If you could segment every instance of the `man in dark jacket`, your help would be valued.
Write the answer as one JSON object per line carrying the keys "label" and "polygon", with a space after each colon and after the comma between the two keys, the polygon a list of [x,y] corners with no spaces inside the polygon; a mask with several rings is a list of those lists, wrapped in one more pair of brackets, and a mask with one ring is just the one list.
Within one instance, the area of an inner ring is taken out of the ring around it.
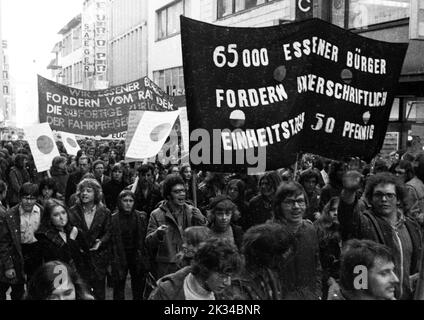
{"label": "man in dark jacket", "polygon": [[109,210],[101,203],[101,185],[94,179],[84,179],[77,185],[77,204],[70,209],[69,218],[70,224],[82,230],[82,237],[87,241],[87,247],[89,247],[92,269],[86,272],[86,278],[90,278],[90,283],[93,288],[96,299],[105,300],[105,284],[107,269],[110,263],[110,249],[111,227],[111,215]]}
{"label": "man in dark jacket", "polygon": [[114,286],[113,294],[115,300],[125,300],[125,287],[128,270],[131,276],[131,285],[133,300],[141,300],[143,295],[143,291],[146,278],[146,274],[149,269],[149,259],[145,245],[145,240],[147,228],[147,213],[134,210],[135,196],[130,190],[123,190],[118,197],[118,210],[111,216],[112,224],[112,275]]}
{"label": "man in dark jacket", "polygon": [[176,255],[182,248],[183,239],[182,236],[183,230],[191,226],[206,226],[207,220],[198,209],[186,203],[186,191],[183,180],[180,175],[168,175],[164,182],[164,195],[166,199],[157,209],[153,211],[150,217],[147,232],[146,243],[152,258],[156,264],[155,269],[157,278],[176,271],[177,270]]}
{"label": "man in dark jacket", "polygon": [[35,233],[39,226],[43,212],[42,208],[36,204],[38,192],[38,186],[30,183],[25,183],[20,190],[21,202],[17,205],[6,212],[0,215],[0,299],[6,299],[5,295],[10,286],[12,287],[12,292],[11,296],[13,300],[20,300],[23,296],[25,283],[42,263],[38,242],[35,236]]}
{"label": "man in dark jacket", "polygon": [[370,177],[366,185],[364,194],[366,199],[371,206],[369,209],[359,205],[355,192],[360,188],[362,177],[359,172],[350,171],[343,177],[343,189],[341,195],[341,199],[338,210],[338,216],[340,223],[342,237],[344,241],[352,238],[369,239],[387,246],[393,251],[396,274],[400,281],[396,294],[396,299],[410,299],[412,295],[410,284],[410,277],[417,273],[421,255],[422,237],[420,227],[416,221],[404,215],[398,206],[404,207],[406,192],[401,183],[395,176],[389,173],[379,173]]}
{"label": "man in dark jacket", "polygon": [[[138,180],[136,188],[134,192],[136,197],[135,208],[136,210],[146,212],[150,218],[151,212],[155,209],[157,205],[162,199],[159,186],[154,182],[154,167],[150,164],[142,164],[138,169]],[[131,189],[132,185],[127,188]]]}
{"label": "man in dark jacket", "polygon": [[316,300],[321,299],[322,295],[321,287],[322,271],[319,254],[319,244],[317,232],[314,225],[309,220],[303,219],[307,205],[307,196],[302,186],[298,182],[290,181],[292,182],[282,183],[276,192],[274,206],[274,222],[284,225],[296,240],[294,257],[279,271],[281,284],[283,291],[283,299],[296,300]]}
{"label": "man in dark jacket", "polygon": [[81,180],[84,175],[90,170],[88,157],[85,156],[81,156],[78,160],[78,170],[75,172],[69,175],[67,182],[65,194],[65,200],[67,205],[69,205],[69,201],[72,195],[76,192],[76,188],[78,184]]}

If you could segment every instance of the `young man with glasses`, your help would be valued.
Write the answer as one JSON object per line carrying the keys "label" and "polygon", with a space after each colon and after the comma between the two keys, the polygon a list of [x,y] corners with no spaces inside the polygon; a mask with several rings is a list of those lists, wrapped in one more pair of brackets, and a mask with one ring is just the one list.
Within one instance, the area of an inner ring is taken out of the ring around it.
{"label": "young man with glasses", "polygon": [[370,205],[370,209],[359,206],[356,191],[360,188],[362,181],[361,173],[354,171],[350,171],[343,177],[343,189],[338,211],[342,237],[344,241],[354,238],[372,240],[387,246],[393,251],[396,274],[400,281],[396,291],[396,299],[412,299],[411,282],[418,270],[421,257],[422,236],[419,224],[413,219],[403,214],[406,197],[406,192],[403,184],[391,173],[380,173],[370,177],[366,185],[364,195]]}
{"label": "young man with glasses", "polygon": [[182,249],[183,239],[183,232],[186,228],[197,225],[204,226],[207,224],[207,220],[198,209],[187,203],[186,198],[186,190],[182,177],[179,175],[170,175],[166,177],[163,187],[163,194],[165,201],[156,209],[151,214],[148,225],[146,240],[146,244],[149,250],[155,265],[156,277],[158,278],[170,273],[177,271],[176,254]]}
{"label": "young man with glasses", "polygon": [[295,252],[293,258],[279,271],[281,286],[285,288],[283,299],[296,300],[316,300],[321,299],[322,294],[321,285],[321,267],[319,255],[319,243],[316,229],[312,222],[304,218],[306,210],[308,205],[306,192],[299,183],[293,181],[286,183],[282,183],[277,190],[274,203],[274,215],[273,222],[284,225],[287,229],[295,238]]}
{"label": "young man with glasses", "polygon": [[25,281],[28,281],[36,270],[42,263],[41,257],[42,257],[37,240],[34,234],[37,230],[40,224],[43,210],[36,202],[38,194],[38,185],[25,182],[20,189],[20,203],[8,210],[5,215],[0,217],[0,300],[5,300],[7,290],[12,286],[12,291],[11,296],[13,300],[19,300],[23,298]]}

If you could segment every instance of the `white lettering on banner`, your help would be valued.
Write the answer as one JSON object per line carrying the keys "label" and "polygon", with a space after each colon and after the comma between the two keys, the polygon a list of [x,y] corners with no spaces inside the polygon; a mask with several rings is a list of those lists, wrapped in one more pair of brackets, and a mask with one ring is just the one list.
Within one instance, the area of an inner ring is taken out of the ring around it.
{"label": "white lettering on banner", "polygon": [[358,124],[352,123],[347,121],[344,123],[344,127],[342,136],[345,137],[352,139],[365,141],[366,140],[371,140],[373,139],[374,129],[374,125],[366,126]]}
{"label": "white lettering on banner", "polygon": [[282,141],[283,140],[287,140],[298,134],[304,129],[305,113],[303,113],[294,118],[275,125],[264,128],[243,130],[237,130],[233,132],[225,131],[221,133],[224,150],[230,151],[231,150],[242,150],[260,147],[265,147]]}
{"label": "white lettering on banner", "polygon": [[298,93],[313,92],[330,97],[333,97],[339,100],[344,100],[356,104],[371,107],[381,107],[386,105],[388,95],[388,91],[378,92],[372,92],[361,89],[355,88],[347,84],[343,84],[328,80],[313,74],[306,75],[297,77],[298,89]]}
{"label": "white lettering on banner", "polygon": [[305,55],[306,56],[313,54],[317,55],[334,62],[338,62],[339,47],[338,47],[323,39],[317,37],[313,37],[310,39],[305,39],[301,41],[297,41],[283,45],[284,56],[286,61],[290,61],[294,58],[300,58]]}
{"label": "white lettering on banner", "polygon": [[377,59],[361,55],[361,50],[358,48],[356,48],[355,53],[348,51],[347,54],[346,64],[347,66],[363,72],[378,74],[386,74],[386,59]]}
{"label": "white lettering on banner", "polygon": [[216,89],[216,104],[217,108],[221,108],[224,101],[224,106],[231,108],[240,107],[238,108],[249,107],[253,107],[269,105],[283,101],[288,99],[288,95],[282,83],[274,87],[268,87],[249,89],[232,90]]}

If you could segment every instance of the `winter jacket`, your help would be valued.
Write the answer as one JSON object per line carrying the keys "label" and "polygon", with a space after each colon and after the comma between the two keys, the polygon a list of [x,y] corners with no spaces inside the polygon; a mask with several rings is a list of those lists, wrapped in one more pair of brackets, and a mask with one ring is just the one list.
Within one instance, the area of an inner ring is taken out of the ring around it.
{"label": "winter jacket", "polygon": [[[321,285],[322,273],[320,258],[319,244],[317,232],[311,221],[307,220],[303,220],[301,225],[295,234],[295,250],[294,254],[279,271],[282,290],[282,298],[288,300],[317,300],[322,298],[322,289]],[[273,222],[283,224],[287,223],[283,220],[277,219],[273,219]]]}
{"label": "winter jacket", "polygon": [[[355,238],[358,239],[369,239],[387,246],[395,252],[397,247],[396,241],[401,241],[396,232],[387,221],[375,214],[371,210],[360,208],[357,201],[352,204],[348,204],[341,200],[338,209],[338,217],[340,224],[340,228],[343,241]],[[397,289],[396,298],[407,299],[411,298],[411,292],[409,280],[409,276],[419,271],[419,264],[421,257],[422,236],[420,227],[416,221],[406,216],[404,222],[412,243],[412,254],[410,264],[410,270],[404,271],[402,294]],[[403,268],[401,261],[404,258],[395,255],[395,271],[399,279]]]}
{"label": "winter jacket", "polygon": [[81,180],[84,174],[80,171],[79,170],[69,175],[69,177],[67,181],[65,193],[65,201],[68,206],[71,197],[76,191],[77,186],[78,184]]}
{"label": "winter jacket", "polygon": [[90,229],[87,226],[82,208],[80,204],[77,204],[69,210],[69,218],[70,224],[81,230],[82,236],[88,248],[92,248],[97,238],[101,240],[101,245],[97,251],[90,251],[90,258],[93,270],[87,270],[90,275],[91,280],[99,280],[105,277],[107,269],[110,264],[111,217],[111,215],[109,210],[103,205],[99,203],[96,207],[96,211]]}
{"label": "winter jacket", "polygon": [[262,224],[269,220],[273,218],[273,214],[272,203],[270,203],[260,194],[252,198],[249,202],[248,209],[248,213],[245,221],[245,226],[246,230],[251,227],[257,225]]}
{"label": "winter jacket", "polygon": [[191,267],[185,267],[172,274],[167,275],[158,280],[156,289],[154,289],[149,298],[149,300],[185,300],[184,287],[184,281],[187,276],[191,271]]}
{"label": "winter jacket", "polygon": [[[149,218],[151,213],[156,207],[158,203],[162,200],[162,196],[158,185],[154,184],[149,186],[149,191],[147,195],[147,197],[145,197],[139,185],[137,187],[135,193],[135,205],[134,207],[136,210],[146,212]],[[131,190],[132,185],[131,185],[126,188],[127,189]]]}
{"label": "winter jacket", "polygon": [[[120,227],[119,212],[115,211],[112,215],[111,220],[112,224],[111,235],[111,248],[112,258],[111,262],[112,272],[112,277],[114,282],[125,279],[127,267],[127,262],[125,250],[122,238],[121,228]],[[135,211],[130,214],[135,215],[136,227],[135,243],[136,264],[140,273],[145,273],[149,270],[150,266],[149,258],[145,244],[145,240],[147,229],[147,215],[145,212]]]}
{"label": "winter jacket", "polygon": [[[0,210],[0,282],[15,284],[25,282],[24,265],[24,261],[21,244],[21,234],[20,230],[21,226],[20,213],[19,209],[20,205],[19,204],[5,212],[4,207]],[[10,269],[15,269],[16,274],[16,278],[11,280],[5,277],[5,271]],[[40,221],[43,214],[43,210],[40,206]]]}
{"label": "winter jacket", "polygon": [[126,185],[123,181],[121,182],[114,180],[110,180],[104,184],[102,188],[103,188],[104,199],[107,207],[112,212],[116,209],[118,198],[119,195],[121,191],[125,189]]}
{"label": "winter jacket", "polygon": [[91,268],[91,262],[89,259],[89,253],[87,245],[83,238],[82,231],[78,229],[78,234],[75,240],[69,238],[72,227],[70,227],[65,230],[67,241],[64,241],[57,230],[53,228],[42,230],[38,230],[35,234],[36,237],[40,246],[43,262],[44,263],[57,260],[67,263],[83,277],[83,279],[88,280],[86,273],[87,268]]}
{"label": "winter jacket", "polygon": [[59,192],[64,198],[65,196],[65,195],[67,183],[69,176],[66,169],[61,169],[56,167],[52,167],[50,171],[51,177],[55,180],[56,184],[58,190],[56,191]]}
{"label": "winter jacket", "polygon": [[9,173],[9,181],[8,196],[8,200],[10,205],[16,205],[20,200],[19,192],[22,185],[27,182],[30,182],[30,176],[28,172],[25,168],[21,169],[17,168],[16,166],[12,167]]}
{"label": "winter jacket", "polygon": [[[156,272],[157,278],[174,271],[177,269],[176,260],[176,255],[182,248],[183,239],[182,234],[185,229],[192,226],[206,226],[207,220],[198,209],[188,204],[184,204],[183,211],[184,221],[183,225],[179,225],[170,210],[168,201],[164,201],[159,207],[151,213],[147,229],[146,244],[153,261],[155,262]],[[167,225],[168,229],[163,239],[160,239],[157,233],[157,229],[162,225]]]}

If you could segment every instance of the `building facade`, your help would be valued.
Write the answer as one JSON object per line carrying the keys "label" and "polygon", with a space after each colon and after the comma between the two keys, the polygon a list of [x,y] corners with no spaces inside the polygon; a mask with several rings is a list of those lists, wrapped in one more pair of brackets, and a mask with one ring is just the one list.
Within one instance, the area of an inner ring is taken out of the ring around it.
{"label": "building facade", "polygon": [[424,1],[420,0],[361,1],[357,0],[331,0],[323,4],[322,10],[329,22],[350,30],[363,36],[378,40],[390,42],[399,42],[410,43],[404,63],[396,94],[396,98],[393,105],[385,144],[382,151],[386,153],[400,149],[406,150],[411,147],[411,143],[417,142],[422,147],[424,139],[424,41]]}
{"label": "building facade", "polygon": [[148,49],[147,15],[148,1],[144,0],[112,0],[110,3],[110,26],[108,70],[108,79],[111,86],[120,85],[140,78],[147,75]]}
{"label": "building facade", "polygon": [[82,53],[82,32],[81,13],[70,20],[58,33],[62,38],[60,42],[56,43],[52,51],[54,57],[47,68],[51,70],[52,78],[54,81],[67,86],[83,89],[84,85]]}
{"label": "building facade", "polygon": [[8,44],[7,40],[1,40],[2,62],[2,87],[3,103],[2,114],[0,117],[4,121],[4,125],[8,126],[16,124],[16,118],[15,95],[10,72],[10,68],[8,50]]}

